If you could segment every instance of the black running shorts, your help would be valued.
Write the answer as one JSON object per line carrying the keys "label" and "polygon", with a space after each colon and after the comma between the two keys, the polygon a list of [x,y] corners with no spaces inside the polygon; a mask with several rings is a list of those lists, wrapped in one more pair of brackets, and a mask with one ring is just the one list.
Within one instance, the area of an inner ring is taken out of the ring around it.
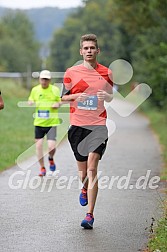
{"label": "black running shorts", "polygon": [[99,154],[101,159],[105,151],[108,139],[108,132],[107,127],[102,125],[98,126],[81,126],[83,127],[73,125],[69,128],[68,133],[68,139],[69,141],[75,157],[77,161],[87,161],[89,153],[94,152]]}
{"label": "black running shorts", "polygon": [[47,140],[56,140],[56,126],[52,127],[47,127],[35,126],[35,139],[39,139],[44,138],[45,134],[47,136]]}

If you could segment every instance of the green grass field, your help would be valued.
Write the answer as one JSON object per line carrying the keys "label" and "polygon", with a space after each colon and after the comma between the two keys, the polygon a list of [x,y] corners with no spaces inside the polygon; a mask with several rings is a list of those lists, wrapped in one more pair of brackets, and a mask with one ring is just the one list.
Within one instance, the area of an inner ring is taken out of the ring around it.
{"label": "green grass field", "polygon": [[33,125],[32,112],[32,108],[20,108],[17,106],[17,102],[26,100],[29,92],[22,88],[20,84],[11,80],[0,80],[0,89],[2,90],[3,100],[4,98],[5,107],[0,113],[0,170],[3,170],[15,164],[17,157],[21,154],[23,150],[27,148],[33,144]]}

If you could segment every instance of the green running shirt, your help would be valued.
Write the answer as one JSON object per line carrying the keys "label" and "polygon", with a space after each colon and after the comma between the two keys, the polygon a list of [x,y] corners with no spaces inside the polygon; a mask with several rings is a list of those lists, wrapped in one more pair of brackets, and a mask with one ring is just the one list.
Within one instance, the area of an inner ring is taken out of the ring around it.
{"label": "green running shirt", "polygon": [[34,124],[35,126],[48,127],[55,126],[60,124],[60,121],[58,117],[58,109],[54,108],[52,108],[52,106],[55,102],[59,102],[61,101],[59,88],[51,84],[49,84],[48,88],[44,89],[42,88],[40,84],[32,88],[30,95],[28,99],[30,101],[32,101],[36,103],[36,106],[34,118]]}

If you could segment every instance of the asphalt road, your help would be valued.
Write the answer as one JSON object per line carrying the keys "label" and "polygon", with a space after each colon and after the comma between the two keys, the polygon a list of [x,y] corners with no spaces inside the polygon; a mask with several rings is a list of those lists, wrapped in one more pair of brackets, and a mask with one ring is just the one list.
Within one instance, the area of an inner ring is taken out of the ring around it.
{"label": "asphalt road", "polygon": [[[155,136],[150,129],[148,120],[143,116],[138,113],[133,113],[127,117],[122,117],[110,110],[112,120],[115,122],[116,128],[115,132],[110,136],[107,149],[103,158],[100,162],[99,169],[101,173],[99,179],[99,192],[94,215],[95,215],[94,230],[85,230],[80,227],[81,220],[85,217],[87,207],[81,207],[78,200],[79,194],[79,181],[77,177],[77,170],[74,158],[69,145],[67,141],[63,141],[59,146],[56,155],[57,170],[59,171],[57,178],[51,178],[43,179],[34,176],[38,173],[38,164],[34,164],[27,170],[23,170],[16,166],[1,173],[0,176],[0,251],[5,252],[37,252],[75,252],[135,252],[140,251],[146,246],[148,237],[151,231],[152,217],[156,220],[159,218],[161,202],[160,187],[157,182],[159,173],[162,164],[159,145]],[[126,109],[125,104],[117,104],[123,108]],[[158,188],[151,189],[151,185]]]}

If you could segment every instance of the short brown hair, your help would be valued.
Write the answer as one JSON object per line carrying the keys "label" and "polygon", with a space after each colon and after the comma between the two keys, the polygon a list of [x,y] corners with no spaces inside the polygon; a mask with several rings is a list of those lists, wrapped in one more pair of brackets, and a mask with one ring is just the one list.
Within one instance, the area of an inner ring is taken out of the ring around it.
{"label": "short brown hair", "polygon": [[95,42],[96,48],[98,48],[97,37],[95,34],[86,34],[82,36],[81,35],[80,44],[80,48],[82,48],[83,42],[86,41],[91,41]]}

